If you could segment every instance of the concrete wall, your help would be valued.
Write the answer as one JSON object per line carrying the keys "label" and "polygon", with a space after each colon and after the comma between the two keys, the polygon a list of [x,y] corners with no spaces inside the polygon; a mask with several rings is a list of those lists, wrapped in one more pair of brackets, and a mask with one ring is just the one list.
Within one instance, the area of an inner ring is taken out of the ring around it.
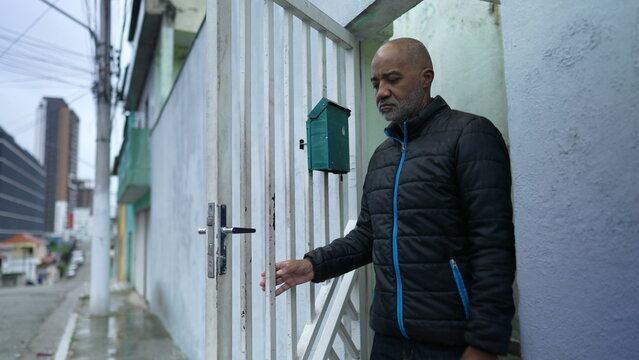
{"label": "concrete wall", "polygon": [[151,202],[149,234],[147,252],[147,296],[151,311],[159,316],[175,341],[190,360],[204,359],[205,311],[205,238],[197,234],[197,228],[205,225],[206,220],[205,163],[205,133],[206,88],[205,83],[205,35],[203,31],[196,40],[190,55],[172,93],[151,134]]}
{"label": "concrete wall", "polygon": [[520,299],[519,307],[523,356],[527,359],[633,359],[639,352],[639,305],[639,185],[639,5],[635,2],[598,1],[594,0],[536,1],[512,0],[503,3],[504,53],[509,110],[509,122],[514,183],[515,213]]}
{"label": "concrete wall", "polygon": [[507,114],[507,107],[504,83],[503,56],[499,7],[484,1],[450,0],[434,0],[422,2],[393,22],[393,38],[412,37],[422,41],[428,48],[433,62],[435,77],[432,89],[432,95],[441,95],[452,108],[477,114],[489,118],[499,129],[506,138],[508,137]]}

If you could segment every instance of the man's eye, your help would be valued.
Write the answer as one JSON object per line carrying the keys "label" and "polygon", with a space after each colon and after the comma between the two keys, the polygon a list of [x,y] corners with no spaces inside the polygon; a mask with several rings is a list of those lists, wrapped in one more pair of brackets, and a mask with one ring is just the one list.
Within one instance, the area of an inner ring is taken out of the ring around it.
{"label": "man's eye", "polygon": [[379,85],[375,83],[373,84],[372,85],[375,90],[377,90],[379,86]]}
{"label": "man's eye", "polygon": [[399,79],[399,78],[389,78],[388,81],[390,83],[395,83],[400,80]]}

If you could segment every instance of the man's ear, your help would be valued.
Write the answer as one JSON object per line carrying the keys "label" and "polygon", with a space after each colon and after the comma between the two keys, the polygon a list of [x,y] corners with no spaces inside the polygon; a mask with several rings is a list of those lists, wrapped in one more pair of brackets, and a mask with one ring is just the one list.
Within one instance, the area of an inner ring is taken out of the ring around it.
{"label": "man's ear", "polygon": [[432,68],[424,68],[420,73],[421,84],[422,88],[426,89],[430,89],[432,83],[434,79],[434,72]]}

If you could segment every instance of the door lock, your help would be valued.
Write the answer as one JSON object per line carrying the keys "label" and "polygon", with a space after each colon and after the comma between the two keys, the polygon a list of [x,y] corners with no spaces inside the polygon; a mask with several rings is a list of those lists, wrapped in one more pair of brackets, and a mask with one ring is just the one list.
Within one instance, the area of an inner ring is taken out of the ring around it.
{"label": "door lock", "polygon": [[[253,228],[235,227],[227,227],[226,204],[217,205],[214,203],[209,203],[208,209],[207,224],[207,228],[198,228],[198,234],[203,235],[207,235],[207,261],[208,277],[213,279],[216,275],[222,275],[226,274],[227,262],[226,238],[227,234],[243,234],[254,233],[257,231]],[[213,228],[217,227],[218,231],[219,246],[215,248],[215,241],[216,235]]]}

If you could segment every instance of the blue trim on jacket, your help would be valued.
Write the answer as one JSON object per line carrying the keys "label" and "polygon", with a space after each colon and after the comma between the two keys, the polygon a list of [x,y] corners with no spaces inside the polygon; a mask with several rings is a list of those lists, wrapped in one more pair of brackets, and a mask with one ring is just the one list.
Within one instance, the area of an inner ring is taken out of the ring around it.
{"label": "blue trim on jacket", "polygon": [[395,271],[397,285],[396,289],[397,303],[397,319],[400,331],[405,338],[410,339],[405,328],[403,314],[403,287],[400,269],[399,260],[397,239],[398,233],[398,211],[397,204],[399,184],[400,177],[405,159],[408,139],[406,122],[403,123],[404,133],[404,137],[403,141],[390,135],[386,129],[384,132],[388,137],[402,143],[402,153],[395,179],[393,197],[393,228],[392,241],[393,263]]}

